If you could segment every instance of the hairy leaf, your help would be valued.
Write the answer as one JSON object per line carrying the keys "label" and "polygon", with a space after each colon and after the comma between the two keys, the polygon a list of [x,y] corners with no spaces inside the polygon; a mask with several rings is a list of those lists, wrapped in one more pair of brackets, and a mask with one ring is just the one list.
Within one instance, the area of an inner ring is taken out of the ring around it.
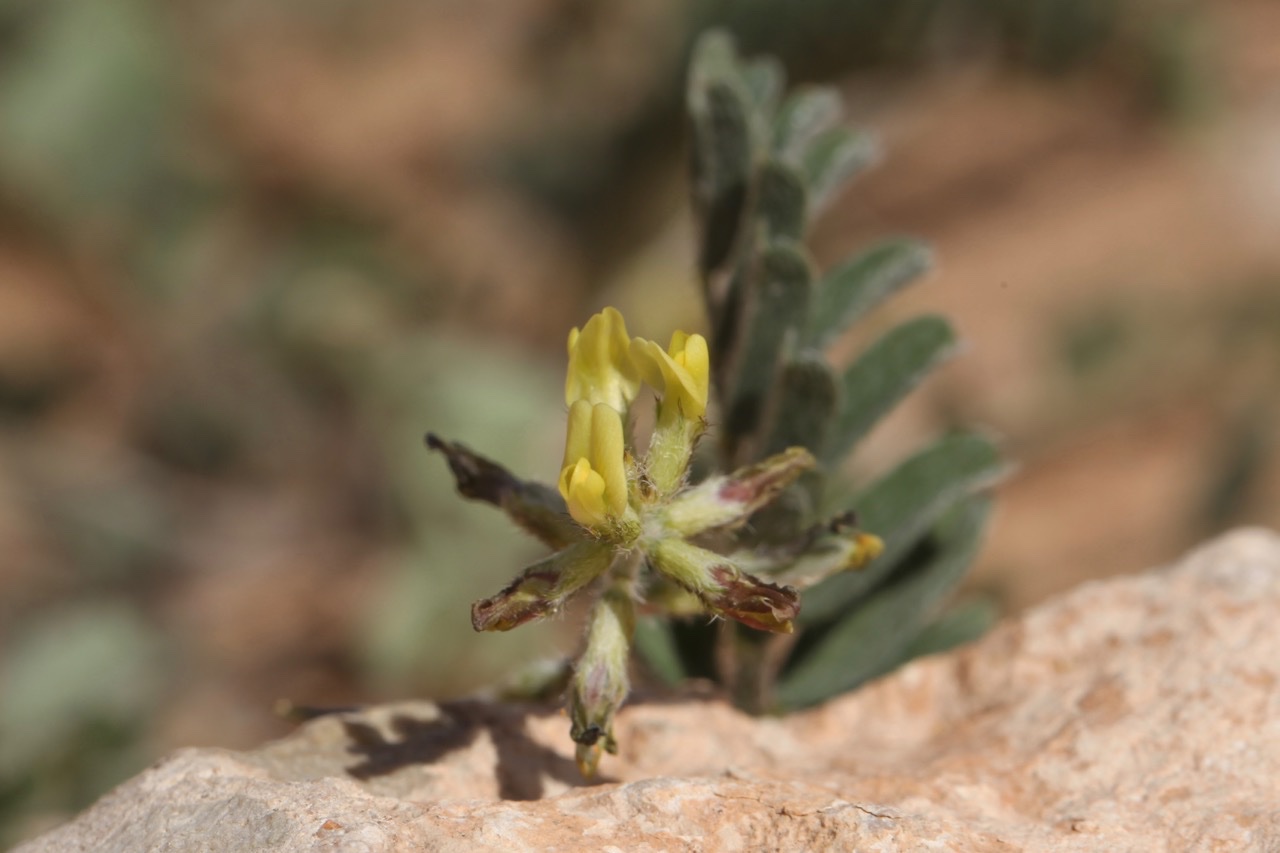
{"label": "hairy leaf", "polygon": [[681,659],[680,652],[670,625],[664,620],[653,618],[644,618],[637,621],[633,642],[635,649],[643,658],[650,672],[663,683],[669,686],[677,686],[686,676],[686,671]]}
{"label": "hairy leaf", "polygon": [[[835,378],[825,360],[816,353],[805,353],[786,360],[778,372],[778,377],[770,396],[763,434],[767,437],[764,447],[778,449],[765,452],[781,454],[798,447],[821,448],[834,418],[839,392]],[[776,499],[752,517],[750,527],[758,543],[779,544],[795,540],[812,518],[815,506],[821,494],[824,480],[823,472],[816,470],[807,472]]]}
{"label": "hairy leaf", "polygon": [[725,81],[711,81],[696,102],[701,102],[694,109],[694,199],[702,227],[702,239],[699,257],[700,269],[705,277],[725,263],[737,240],[747,196],[752,162],[750,121],[744,98],[735,86]]}
{"label": "hairy leaf", "polygon": [[[785,84],[785,70],[781,62],[774,57],[768,56],[754,59],[745,63],[741,70],[741,74],[744,86],[750,96],[755,115],[763,122],[771,118],[778,107]],[[768,131],[763,126],[761,132]]]}
{"label": "hairy leaf", "polygon": [[708,77],[736,74],[739,61],[734,39],[728,32],[720,29],[712,29],[702,34],[694,45],[690,62],[689,75],[692,84],[696,84]]}
{"label": "hairy leaf", "polygon": [[794,708],[810,705],[851,688],[884,671],[886,666],[897,660],[960,581],[977,548],[991,503],[984,499],[968,499],[952,506],[926,540],[917,564],[900,573],[827,632],[780,680],[776,696],[783,705]]}
{"label": "hairy leaf", "polygon": [[837,462],[904,397],[919,384],[934,366],[953,352],[956,346],[955,336],[949,324],[939,316],[926,316],[909,321],[894,328],[870,346],[841,377],[842,399],[829,440],[821,455],[830,462]]}
{"label": "hairy leaf", "polygon": [[806,345],[821,349],[837,338],[842,332],[893,293],[929,269],[932,263],[932,252],[924,243],[911,238],[896,238],[883,241],[859,253],[826,276],[816,287],[805,337]]}
{"label": "hairy leaf", "polygon": [[861,528],[882,538],[885,544],[885,551],[862,570],[833,577],[816,586],[808,596],[800,620],[802,625],[813,625],[830,619],[853,606],[856,601],[892,572],[905,554],[946,511],[958,501],[976,490],[993,483],[1006,471],[995,446],[986,436],[974,433],[960,433],[943,438],[906,460],[855,498],[851,507],[857,514]]}
{"label": "hairy leaf", "polygon": [[799,91],[785,99],[774,122],[773,152],[784,162],[797,166],[802,165],[804,151],[817,135],[831,128],[840,120],[843,110],[839,95],[834,89],[827,87],[815,87]]}
{"label": "hairy leaf", "polygon": [[732,40],[726,33],[714,31],[701,37],[695,46],[690,68],[687,104],[694,131],[693,162],[693,201],[701,226],[700,267],[705,278],[726,260],[736,241],[747,198],[752,164],[752,113],[751,97],[744,82]]}
{"label": "hairy leaf", "polygon": [[758,423],[767,392],[773,381],[775,370],[788,332],[801,323],[806,314],[812,277],[810,263],[802,246],[788,240],[769,245],[755,260],[749,290],[745,295],[745,329],[735,361],[726,419],[727,437],[730,442],[752,431]]}
{"label": "hairy leaf", "polygon": [[750,265],[740,264],[733,271],[731,275],[725,278],[718,298],[713,298],[709,289],[707,302],[709,317],[709,344],[713,385],[723,400],[724,389],[730,386],[731,358],[741,331],[741,323],[747,286],[755,272]]}
{"label": "hairy leaf", "polygon": [[1001,612],[995,601],[988,597],[982,597],[952,605],[920,631],[905,649],[899,659],[893,662],[893,666],[914,658],[944,652],[982,637],[997,623]]}
{"label": "hairy leaf", "polygon": [[837,411],[841,392],[831,368],[819,354],[811,352],[801,353],[786,361],[779,372],[775,392],[770,405],[768,437],[763,450],[767,454],[779,453],[790,447],[801,446],[819,452],[825,445]]}
{"label": "hairy leaf", "polygon": [[757,189],[756,214],[764,226],[768,238],[801,241],[806,226],[807,204],[807,192],[801,175],[794,169],[777,160],[769,160],[760,167],[757,174],[758,185]]}
{"label": "hairy leaf", "polygon": [[818,135],[808,147],[804,155],[803,164],[810,191],[810,211],[815,214],[823,209],[828,202],[850,177],[873,162],[878,153],[878,147],[869,135],[855,132],[842,128],[834,128]]}

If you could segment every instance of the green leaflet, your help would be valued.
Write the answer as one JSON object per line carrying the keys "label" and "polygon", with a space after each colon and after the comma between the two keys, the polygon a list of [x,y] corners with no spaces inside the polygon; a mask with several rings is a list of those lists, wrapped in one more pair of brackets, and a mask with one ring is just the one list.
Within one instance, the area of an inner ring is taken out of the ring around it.
{"label": "green leaflet", "polygon": [[757,176],[758,185],[756,206],[757,216],[762,223],[769,238],[799,241],[803,238],[807,215],[807,191],[801,176],[796,170],[778,160],[769,160],[760,167]]}
{"label": "green leaflet", "polygon": [[707,288],[707,300],[710,328],[709,344],[713,385],[722,401],[731,385],[731,358],[742,330],[741,318],[744,310],[745,292],[754,271],[748,264],[739,264],[726,279],[721,293],[717,295]]}
{"label": "green leaflet", "polygon": [[671,626],[665,621],[660,621],[654,618],[642,618],[637,621],[632,642],[635,649],[644,659],[651,673],[667,686],[676,686],[687,676]]}
{"label": "green leaflet", "polygon": [[825,633],[779,682],[776,697],[783,706],[793,708],[813,704],[834,694],[850,689],[885,670],[886,666],[897,660],[962,578],[978,546],[990,506],[990,500],[971,498],[954,505],[940,520],[924,544],[920,558],[869,597]]}
{"label": "green leaflet", "polygon": [[946,320],[938,316],[925,316],[908,321],[894,328],[874,343],[841,376],[842,402],[822,457],[829,462],[837,461],[846,455],[857,442],[904,397],[919,384],[934,366],[953,352],[956,345],[955,335]]}
{"label": "green leaflet", "polygon": [[[768,438],[764,446],[756,448],[757,455],[770,456],[794,447],[820,448],[833,419],[839,392],[834,376],[823,358],[818,353],[804,353],[785,361],[778,371],[762,432]],[[805,473],[778,498],[751,518],[750,527],[756,539],[763,543],[782,544],[797,537],[812,516],[817,497],[821,494],[824,478],[821,471],[813,470]]]}
{"label": "green leaflet", "polygon": [[[698,259],[711,326],[710,345],[716,385],[725,386],[727,357],[737,337],[747,268],[733,259],[730,253],[748,250],[741,235],[754,165],[751,99],[741,75],[732,40],[724,32],[712,31],[699,38],[691,61],[687,105],[693,132],[692,204],[700,227]],[[722,270],[731,273],[718,291],[712,281]]]}
{"label": "green leaflet", "polygon": [[[773,57],[767,56],[750,60],[742,65],[741,77],[745,88],[750,97],[755,115],[759,116],[762,123],[772,116],[777,109],[785,86],[785,70],[780,61]],[[762,137],[769,129],[763,126],[758,129]]]}
{"label": "green leaflet", "polygon": [[693,90],[704,82],[706,77],[712,75],[733,75],[738,73],[738,61],[737,52],[733,37],[725,30],[713,29],[702,34],[695,43],[689,71],[690,89]]}
{"label": "green leaflet", "polygon": [[816,348],[825,347],[886,298],[928,270],[932,263],[932,253],[928,246],[917,240],[909,238],[893,238],[878,243],[859,253],[823,278],[815,288],[815,294],[804,336],[806,345]]}
{"label": "green leaflet", "polygon": [[761,452],[766,456],[781,452],[789,447],[802,446],[814,451],[823,448],[836,413],[841,391],[835,377],[822,355],[806,351],[786,361],[779,372],[777,386],[768,419],[768,440]]}
{"label": "green leaflet", "polygon": [[779,241],[769,246],[757,256],[744,298],[746,334],[740,340],[734,360],[730,394],[726,415],[727,437],[731,443],[754,430],[759,421],[768,392],[774,382],[776,369],[788,331],[797,326],[807,311],[812,275],[810,263],[803,247],[790,241]]}
{"label": "green leaflet", "polygon": [[722,265],[735,244],[747,198],[747,192],[752,163],[750,121],[745,100],[736,87],[725,81],[711,81],[700,98],[690,98],[694,105],[694,197],[702,228],[699,264],[704,277]]}
{"label": "green leaflet", "polygon": [[985,435],[962,433],[943,438],[905,461],[859,495],[853,502],[860,528],[880,536],[885,542],[885,551],[864,569],[835,576],[814,587],[806,597],[799,621],[800,625],[811,626],[833,618],[852,607],[858,599],[892,572],[905,554],[952,505],[979,488],[989,485],[1005,472],[1005,467],[994,444]]}
{"label": "green leaflet", "polygon": [[810,209],[812,213],[820,212],[848,179],[874,161],[878,153],[878,147],[869,135],[850,131],[844,128],[833,128],[817,135],[808,147],[803,157],[803,166],[810,192]]}
{"label": "green leaflet", "polygon": [[923,628],[903,651],[899,658],[891,663],[890,668],[914,658],[944,652],[973,641],[987,633],[999,619],[1000,614],[998,604],[988,596],[966,601],[949,607],[939,616]]}
{"label": "green leaflet", "polygon": [[778,158],[789,165],[798,166],[802,164],[805,150],[815,137],[835,125],[841,118],[843,107],[839,96],[835,90],[828,87],[815,87],[796,92],[784,101],[774,122],[773,151]]}

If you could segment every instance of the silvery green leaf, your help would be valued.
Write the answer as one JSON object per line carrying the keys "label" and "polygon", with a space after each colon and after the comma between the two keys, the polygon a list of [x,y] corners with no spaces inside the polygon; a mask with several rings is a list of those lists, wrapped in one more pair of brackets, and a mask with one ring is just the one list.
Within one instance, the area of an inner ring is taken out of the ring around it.
{"label": "silvery green leaf", "polygon": [[928,270],[932,263],[933,255],[929,247],[920,241],[909,238],[890,238],[858,253],[822,278],[816,286],[805,336],[806,344],[815,348],[825,347],[889,296]]}
{"label": "silvery green leaf", "polygon": [[687,675],[681,656],[670,626],[667,621],[654,618],[643,618],[637,621],[635,634],[633,638],[633,646],[645,661],[650,672],[666,685],[674,686],[680,683]]}
{"label": "silvery green leaf", "polygon": [[731,386],[725,418],[730,437],[742,436],[754,430],[760,418],[768,390],[772,386],[777,365],[789,332],[794,337],[795,330],[806,316],[812,277],[810,262],[803,247],[790,241],[780,241],[770,245],[757,256],[744,298],[744,330],[734,360]]}
{"label": "silvery green leaf", "polygon": [[854,175],[873,163],[879,155],[879,149],[873,137],[865,133],[852,131],[844,128],[834,128],[818,135],[811,143],[804,155],[803,166],[809,188],[810,213],[816,217]]}
{"label": "silvery green leaf", "polygon": [[796,166],[803,162],[803,153],[814,137],[836,125],[842,116],[842,104],[838,93],[830,87],[812,87],[795,92],[784,100],[774,123],[773,152],[783,161]]}
{"label": "silvery green leaf", "polygon": [[763,452],[770,454],[779,453],[790,447],[799,446],[819,451],[826,443],[838,409],[841,392],[835,376],[824,358],[813,352],[802,352],[786,360],[780,369],[768,417],[767,439]]}
{"label": "silvery green leaf", "polygon": [[932,617],[962,578],[978,546],[991,503],[984,499],[964,499],[950,508],[925,540],[919,558],[878,589],[830,629],[781,677],[776,696],[783,705],[794,708],[810,705],[851,688],[884,671],[886,666],[901,658],[901,654]]}
{"label": "silvery green leaf", "polygon": [[[770,56],[753,59],[745,63],[741,71],[744,86],[750,96],[754,111],[762,123],[769,121],[777,109],[785,84],[785,70],[780,61]],[[767,132],[767,127],[760,127],[761,132]]]}
{"label": "silvery green leaf", "polygon": [[872,344],[846,371],[840,379],[841,402],[828,442],[821,455],[829,462],[836,463],[940,362],[956,349],[956,340],[950,325],[940,316],[925,316],[904,323],[894,328]]}
{"label": "silvery green leaf", "polygon": [[854,607],[858,600],[896,569],[899,562],[941,516],[960,500],[997,480],[1007,470],[995,446],[987,436],[975,433],[959,433],[943,438],[904,461],[857,496],[849,508],[856,512],[860,528],[882,538],[885,544],[885,551],[862,570],[835,576],[813,588],[801,616],[801,625],[813,625],[830,620]]}
{"label": "silvery green leaf", "polygon": [[764,226],[767,238],[800,241],[803,237],[806,224],[807,208],[807,191],[801,175],[793,168],[777,160],[768,160],[757,171],[757,187],[756,216]]}

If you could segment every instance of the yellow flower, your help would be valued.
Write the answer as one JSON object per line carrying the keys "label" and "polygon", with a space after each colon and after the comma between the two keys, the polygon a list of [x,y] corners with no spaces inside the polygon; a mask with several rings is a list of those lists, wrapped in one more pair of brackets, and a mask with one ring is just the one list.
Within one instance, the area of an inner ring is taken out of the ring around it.
{"label": "yellow flower", "polygon": [[591,403],[583,398],[571,404],[566,440],[566,452],[558,487],[574,520],[587,527],[599,527],[622,516],[628,504],[623,428],[620,413],[607,403]]}
{"label": "yellow flower", "polygon": [[628,335],[623,317],[616,309],[609,307],[589,319],[581,331],[577,328],[572,329],[568,338],[569,363],[566,380],[566,403],[571,405],[581,398],[593,404],[603,403],[622,413],[638,393],[640,381],[636,368],[629,355],[631,340]]}
{"label": "yellow flower", "polygon": [[664,352],[656,342],[635,338],[630,345],[631,357],[644,380],[662,395],[664,402],[673,402],[686,418],[701,418],[706,412],[709,382],[709,354],[706,340],[700,335],[675,331],[668,350]]}

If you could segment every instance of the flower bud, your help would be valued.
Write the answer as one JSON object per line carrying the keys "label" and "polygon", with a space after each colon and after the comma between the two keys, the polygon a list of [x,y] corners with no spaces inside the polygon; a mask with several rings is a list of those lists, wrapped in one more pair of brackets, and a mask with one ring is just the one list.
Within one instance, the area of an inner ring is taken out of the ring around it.
{"label": "flower bud", "polygon": [[637,338],[630,342],[631,356],[643,379],[657,391],[663,400],[663,409],[668,412],[678,412],[686,418],[697,419],[705,416],[709,391],[709,352],[706,340],[700,335],[675,331],[668,349],[665,353],[658,344],[652,341]]}
{"label": "flower bud", "polygon": [[843,534],[827,536],[812,542],[806,550],[786,564],[782,570],[775,573],[766,573],[772,579],[804,590],[837,573],[861,569],[884,550],[884,542],[872,533],[851,532]]}
{"label": "flower bud", "polygon": [[606,404],[620,413],[625,413],[630,403],[637,395],[640,383],[638,372],[630,357],[631,340],[627,333],[624,319],[616,309],[609,307],[589,319],[580,332],[578,328],[571,329],[568,339],[569,361],[566,378],[566,403],[571,405],[578,400]]}
{"label": "flower bud", "polygon": [[625,586],[616,586],[607,590],[593,609],[584,652],[578,663],[570,685],[569,712],[571,723],[571,737],[576,743],[576,756],[579,769],[585,777],[592,777],[596,772],[602,749],[616,754],[616,742],[613,731],[613,718],[629,692],[628,659],[635,622],[635,604]]}
{"label": "flower bud", "polygon": [[683,492],[673,499],[665,511],[663,519],[668,529],[683,536],[695,535],[710,529],[733,526],[745,522],[750,516],[773,500],[784,489],[816,464],[813,457],[805,448],[795,447],[748,467],[742,468],[729,475],[714,476]]}
{"label": "flower bud", "polygon": [[593,405],[585,400],[577,400],[570,407],[564,464],[559,481],[559,489],[574,520],[587,527],[600,528],[622,517],[628,505],[627,481],[623,427],[620,413],[604,402]]}
{"label": "flower bud", "polygon": [[666,495],[678,490],[684,481],[695,444],[705,427],[704,419],[709,393],[709,354],[704,337],[676,331],[667,352],[652,340],[636,339],[631,342],[631,355],[642,377],[660,396],[657,418],[646,461],[646,473],[659,495]]}
{"label": "flower bud", "polygon": [[542,618],[557,611],[569,597],[595,579],[609,567],[615,555],[611,546],[593,540],[579,542],[530,566],[498,594],[472,604],[472,621],[475,631],[505,631]]}
{"label": "flower bud", "polygon": [[706,608],[713,613],[761,630],[790,634],[794,629],[793,622],[799,611],[799,597],[794,589],[765,582],[741,571],[725,557],[677,538],[668,538],[652,544],[648,552],[651,564],[660,572],[698,597]]}

